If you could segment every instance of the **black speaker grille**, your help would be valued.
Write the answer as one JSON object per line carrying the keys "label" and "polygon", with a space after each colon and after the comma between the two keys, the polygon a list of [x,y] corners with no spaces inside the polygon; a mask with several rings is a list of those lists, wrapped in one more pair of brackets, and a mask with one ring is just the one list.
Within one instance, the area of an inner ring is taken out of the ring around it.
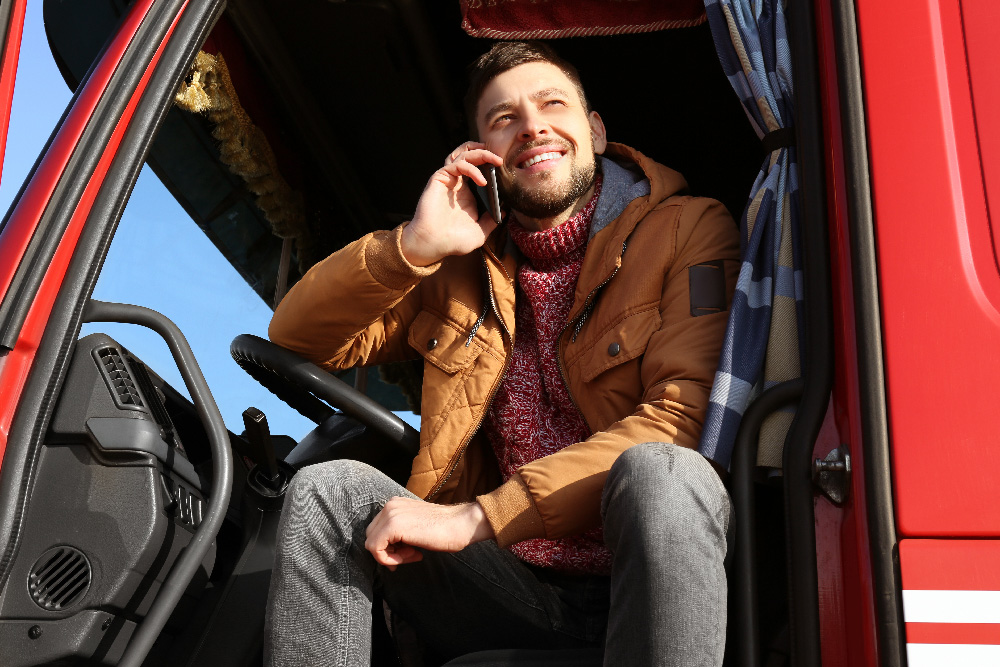
{"label": "black speaker grille", "polygon": [[35,603],[45,610],[56,611],[65,609],[77,603],[87,594],[92,578],[92,571],[88,560],[82,552],[70,546],[60,546],[47,550],[32,566],[28,579],[29,594]]}

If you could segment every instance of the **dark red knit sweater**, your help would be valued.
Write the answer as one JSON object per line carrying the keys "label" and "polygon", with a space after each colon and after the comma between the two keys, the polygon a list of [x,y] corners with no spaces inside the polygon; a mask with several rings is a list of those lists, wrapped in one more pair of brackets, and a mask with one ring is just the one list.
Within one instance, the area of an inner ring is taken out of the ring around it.
{"label": "dark red knit sweater", "polygon": [[[556,228],[532,233],[510,218],[510,235],[526,259],[518,271],[515,334],[513,351],[506,373],[487,414],[487,432],[505,481],[522,466],[589,437],[591,432],[579,410],[573,403],[565,384],[557,357],[558,338],[566,326],[588,239],[590,224],[601,188],[599,174],[593,197],[578,214]],[[611,554],[603,542],[602,529],[596,528],[581,535],[557,540],[531,539],[510,546],[511,552],[528,563],[569,573],[588,574],[610,574]]]}

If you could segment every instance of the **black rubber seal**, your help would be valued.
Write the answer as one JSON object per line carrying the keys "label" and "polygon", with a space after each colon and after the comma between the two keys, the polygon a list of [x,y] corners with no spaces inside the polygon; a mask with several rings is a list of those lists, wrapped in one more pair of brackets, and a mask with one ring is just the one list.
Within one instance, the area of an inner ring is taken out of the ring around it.
{"label": "black rubber seal", "polygon": [[801,202],[803,270],[805,317],[802,378],[803,394],[785,441],[783,453],[783,473],[789,588],[789,621],[792,664],[802,667],[821,667],[819,604],[812,463],[813,448],[828,407],[833,381],[833,348],[831,287],[822,102],[814,4],[808,0],[798,0],[788,8],[788,30],[795,96],[796,138]]}

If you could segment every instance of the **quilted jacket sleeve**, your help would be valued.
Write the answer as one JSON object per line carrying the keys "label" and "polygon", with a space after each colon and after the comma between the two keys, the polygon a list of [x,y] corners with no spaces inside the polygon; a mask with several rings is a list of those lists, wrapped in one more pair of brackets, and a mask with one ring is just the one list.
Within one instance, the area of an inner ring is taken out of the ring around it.
{"label": "quilted jacket sleeve", "polygon": [[393,230],[374,232],[341,249],[313,267],[289,292],[276,309],[269,327],[270,340],[303,355],[329,371],[417,357],[406,341],[407,328],[419,311],[419,290],[414,289],[421,279],[434,273],[441,264],[419,268],[406,262],[399,245],[403,225]]}
{"label": "quilted jacket sleeve", "polygon": [[689,267],[721,260],[726,274],[726,304],[730,302],[738,271],[738,231],[730,215],[719,203],[706,199],[691,199],[683,206],[676,229],[672,258],[666,268],[659,305],[660,326],[649,339],[639,363],[643,397],[629,415],[595,433],[589,438],[524,466],[503,485],[491,493],[478,497],[502,547],[530,538],[556,539],[585,531],[599,523],[602,489],[611,466],[624,449],[647,441],[671,442],[690,448],[696,448],[728,319],[728,311],[692,317],[689,293]]}

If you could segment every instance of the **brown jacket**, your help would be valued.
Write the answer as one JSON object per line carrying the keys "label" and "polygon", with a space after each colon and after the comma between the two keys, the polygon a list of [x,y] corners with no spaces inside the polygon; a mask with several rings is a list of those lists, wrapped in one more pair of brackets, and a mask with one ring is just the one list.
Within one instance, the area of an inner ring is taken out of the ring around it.
{"label": "brown jacket", "polygon": [[[620,204],[621,213],[589,240],[569,320],[559,342],[559,357],[569,392],[594,433],[590,438],[520,468],[517,474],[501,486],[493,451],[477,431],[502,377],[515,333],[515,283],[517,254],[501,225],[481,251],[447,259],[424,269],[408,264],[399,247],[400,229],[372,233],[338,251],[309,271],[280,304],[269,327],[270,338],[332,370],[424,357],[421,442],[407,486],[416,495],[439,503],[479,499],[502,547],[535,536],[556,539],[598,526],[600,501],[606,473],[621,452],[635,444],[656,440],[696,448],[716,366],[738,268],[738,232],[727,210],[715,200],[679,195],[687,186],[682,176],[627,147],[611,144],[604,156],[641,168],[649,182],[648,194]],[[612,195],[606,169],[598,213]]]}

